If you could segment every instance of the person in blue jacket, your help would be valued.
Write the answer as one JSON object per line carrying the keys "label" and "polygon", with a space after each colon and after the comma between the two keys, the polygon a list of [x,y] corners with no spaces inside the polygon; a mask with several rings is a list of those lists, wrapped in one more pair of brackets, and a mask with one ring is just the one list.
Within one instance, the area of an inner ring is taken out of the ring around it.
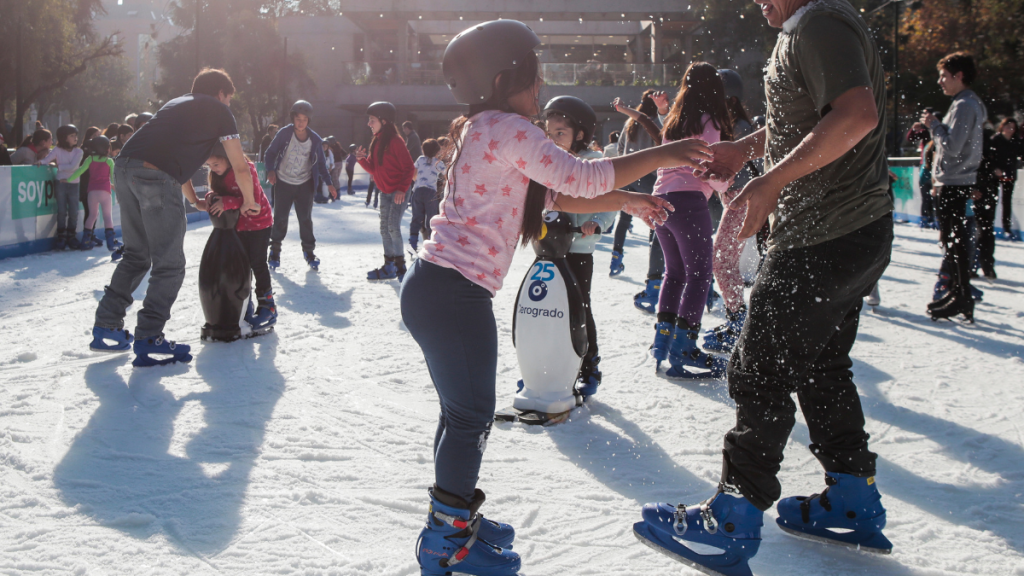
{"label": "person in blue jacket", "polygon": [[315,270],[319,265],[319,259],[314,255],[315,243],[312,220],[312,211],[315,190],[319,189],[321,182],[326,182],[332,199],[338,197],[324,155],[321,137],[308,127],[313,113],[312,104],[300,99],[291,108],[292,123],[280,129],[272,141],[265,155],[267,179],[274,187],[274,222],[270,243],[268,262],[271,268],[279,268],[281,243],[287,234],[289,214],[294,203],[299,222],[301,245],[306,262]]}

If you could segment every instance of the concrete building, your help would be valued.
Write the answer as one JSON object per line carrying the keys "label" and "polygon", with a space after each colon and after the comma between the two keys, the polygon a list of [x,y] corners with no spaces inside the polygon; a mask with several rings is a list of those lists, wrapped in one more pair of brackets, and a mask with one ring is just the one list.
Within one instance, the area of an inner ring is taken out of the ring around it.
{"label": "concrete building", "polygon": [[172,39],[179,35],[182,31],[171,22],[167,13],[168,4],[167,0],[101,0],[107,14],[98,16],[95,21],[96,31],[101,35],[115,35],[115,41],[123,47],[124,54],[134,78],[134,87],[141,101],[154,99],[153,83],[160,78],[156,54],[156,48],[159,43]]}
{"label": "concrete building", "polygon": [[286,38],[288,52],[302,52],[319,88],[316,94],[289,94],[289,99],[306,98],[314,104],[317,115],[314,126],[321,134],[334,134],[344,142],[369,142],[364,112],[367,105],[378,100],[392,101],[399,109],[399,120],[413,119],[423,138],[446,134],[448,123],[464,109],[455,103],[439,71],[444,48],[454,35],[475,23],[502,18],[525,21],[543,40],[538,52],[546,85],[541,95],[543,101],[562,94],[578,96],[594,106],[603,125],[597,132],[600,136],[621,126],[625,117],[614,113],[609,104],[617,96],[634,105],[647,87],[668,89],[675,86],[691,59],[687,54],[700,21],[684,0],[636,0],[626,3],[603,0],[473,0],[385,0],[372,3],[361,0],[341,0],[341,14],[330,17],[289,16],[278,20],[279,33]]}

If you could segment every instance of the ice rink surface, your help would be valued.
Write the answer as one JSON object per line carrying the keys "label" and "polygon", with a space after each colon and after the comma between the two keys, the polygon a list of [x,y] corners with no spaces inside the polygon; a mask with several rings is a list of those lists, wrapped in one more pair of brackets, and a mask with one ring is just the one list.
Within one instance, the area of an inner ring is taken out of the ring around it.
{"label": "ice rink surface", "polygon": [[[420,352],[400,320],[397,282],[369,284],[365,272],[383,264],[378,217],[359,194],[313,208],[321,273],[309,272],[302,259],[295,216],[273,281],[280,315],[276,333],[230,344],[201,344],[197,272],[210,223],[190,224],[186,238],[187,274],[166,331],[169,338],[193,345],[194,362],[186,365],[133,370],[130,355],[106,356],[87,350],[96,304],[113,269],[106,249],[0,260],[0,574],[149,575],[182,574],[418,575],[413,545],[426,517],[428,485],[433,481],[431,449],[439,406]],[[924,314],[940,260],[936,232],[898,224],[892,263],[882,280],[882,306],[863,313],[853,367],[868,421],[894,553],[885,558],[793,539],[774,526],[774,510],[765,515],[764,541],[751,566],[756,575],[1024,575],[1024,243],[997,242],[998,281],[977,283],[986,293],[974,326],[930,321]],[[720,474],[722,437],[734,421],[734,408],[723,381],[675,382],[656,376],[648,355],[653,320],[631,305],[646,275],[646,231],[639,222],[626,247],[625,274],[609,279],[610,237],[598,244],[593,297],[605,377],[599,393],[564,424],[548,428],[496,425],[485,455],[480,484],[488,497],[483,513],[516,526],[524,576],[697,574],[635,541],[631,528],[644,501],[697,502],[711,495]],[[511,404],[519,371],[511,337],[513,300],[534,255],[528,250],[518,253],[505,287],[493,301],[500,333],[498,408]],[[780,475],[784,496],[822,491],[823,473],[808,449],[807,431],[799,415]],[[705,328],[722,323],[721,308],[704,318]],[[126,319],[133,330],[138,301]]]}

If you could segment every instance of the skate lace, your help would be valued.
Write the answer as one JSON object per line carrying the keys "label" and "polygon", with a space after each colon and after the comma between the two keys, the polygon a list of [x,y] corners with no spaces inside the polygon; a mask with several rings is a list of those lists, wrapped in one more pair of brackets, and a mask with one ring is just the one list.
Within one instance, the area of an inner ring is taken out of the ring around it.
{"label": "skate lace", "polygon": [[830,476],[826,476],[826,481],[827,487],[820,494],[816,493],[804,499],[800,503],[800,507],[802,519],[804,523],[810,523],[810,512],[812,500],[817,498],[823,509],[830,512],[832,510],[832,506],[827,494],[831,486],[837,484],[836,480]]}

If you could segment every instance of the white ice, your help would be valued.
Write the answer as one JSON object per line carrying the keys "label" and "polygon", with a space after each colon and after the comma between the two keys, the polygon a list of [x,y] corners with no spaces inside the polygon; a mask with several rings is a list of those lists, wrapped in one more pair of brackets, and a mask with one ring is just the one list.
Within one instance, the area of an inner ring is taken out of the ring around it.
{"label": "white ice", "polygon": [[[204,321],[197,295],[197,269],[210,224],[192,224],[186,237],[187,271],[166,335],[194,346],[193,364],[133,370],[129,355],[105,356],[87,351],[94,310],[113,269],[105,249],[0,260],[0,574],[205,574],[418,575],[413,546],[425,519],[437,401],[419,350],[400,321],[397,283],[368,284],[364,273],[383,263],[377,212],[364,207],[362,193],[313,209],[322,273],[310,273],[302,260],[294,216],[274,284],[281,319],[274,334],[232,344],[201,344],[198,330]],[[894,553],[886,558],[797,540],[781,532],[768,512],[760,552],[750,565],[757,575],[948,574],[1024,575],[1024,244],[997,243],[999,281],[977,283],[986,292],[973,327],[929,321],[923,313],[939,262],[936,233],[901,224],[877,311],[863,313],[854,366],[872,439]],[[674,382],[658,377],[646,353],[654,322],[631,305],[646,273],[646,231],[639,226],[627,243],[624,275],[609,279],[610,238],[599,244],[593,293],[605,378],[597,397],[556,428],[496,425],[484,461],[479,485],[488,495],[485,514],[516,525],[524,576],[696,574],[637,542],[630,530],[644,501],[697,502],[711,494],[720,473],[722,436],[735,420],[725,382]],[[512,301],[533,253],[518,254],[505,289],[493,300],[501,337],[498,377],[499,408],[511,403],[519,373],[511,338]],[[780,476],[787,496],[821,491],[822,471],[809,451],[806,426],[798,419]],[[708,328],[722,321],[718,311],[703,321]],[[139,301],[129,311],[127,326],[133,329]]]}

